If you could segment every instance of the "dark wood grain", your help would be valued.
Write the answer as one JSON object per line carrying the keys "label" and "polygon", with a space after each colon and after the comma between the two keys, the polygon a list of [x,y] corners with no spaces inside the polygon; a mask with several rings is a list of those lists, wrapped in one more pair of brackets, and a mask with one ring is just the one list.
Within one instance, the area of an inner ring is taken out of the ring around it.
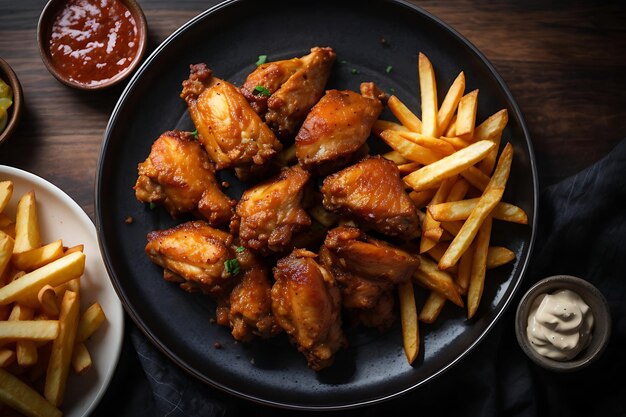
{"label": "dark wood grain", "polygon": [[[521,108],[530,130],[537,157],[541,186],[548,185],[574,173],[602,157],[623,137],[626,128],[626,6],[619,2],[526,1],[481,1],[456,0],[447,2],[421,1],[413,2],[447,22],[472,42],[491,60],[507,83]],[[9,62],[20,78],[24,89],[26,108],[17,133],[0,148],[0,163],[25,169],[52,181],[67,192],[94,218],[93,194],[95,169],[106,122],[124,85],[95,94],[75,91],[60,84],[47,72],[40,59],[35,40],[37,20],[43,5],[40,0],[0,0],[2,23],[0,27],[0,56]],[[149,52],[178,27],[189,19],[216,2],[195,0],[142,0],[142,5],[149,24]]]}

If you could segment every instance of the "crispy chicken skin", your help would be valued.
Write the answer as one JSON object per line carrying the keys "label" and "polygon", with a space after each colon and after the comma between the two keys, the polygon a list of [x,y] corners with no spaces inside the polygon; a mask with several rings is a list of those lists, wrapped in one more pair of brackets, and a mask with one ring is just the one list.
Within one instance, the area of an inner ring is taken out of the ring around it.
{"label": "crispy chicken skin", "polygon": [[182,214],[192,212],[205,218],[214,227],[231,219],[235,202],[223,193],[215,178],[214,171],[208,156],[199,143],[187,132],[170,131],[162,134],[153,144],[148,158],[138,166],[138,178],[134,187],[136,197],[139,201],[153,203],[161,203],[172,216],[176,217]]}
{"label": "crispy chicken skin", "polygon": [[374,123],[378,118],[383,108],[380,98],[384,96],[373,83],[361,83],[361,95],[352,91],[329,90],[313,108],[306,118],[296,137],[296,154],[300,164],[307,170],[318,171],[323,174],[330,172],[348,164],[354,154],[364,146]]}
{"label": "crispy chicken skin", "polygon": [[215,163],[217,170],[235,167],[248,167],[252,165],[263,165],[282,149],[282,145],[273,133],[252,108],[238,88],[225,81],[213,76],[211,70],[204,64],[190,65],[190,77],[183,82],[183,89],[181,96],[187,103],[190,116],[198,132],[198,138]]}
{"label": "crispy chicken skin", "polygon": [[347,343],[341,327],[341,301],[340,293],[330,272],[315,261],[316,255],[309,251],[296,248],[290,255],[279,260],[274,270],[275,282],[271,290],[272,300],[272,310],[276,320],[289,336],[300,352],[304,354],[310,368],[318,371],[332,364],[333,356],[340,348],[345,347]]}
{"label": "crispy chicken skin", "polygon": [[308,228],[311,224],[311,219],[302,206],[302,201],[305,187],[310,177],[309,173],[297,166],[292,168],[283,168],[278,175],[245,191],[236,207],[236,215],[231,222],[231,232],[239,237],[242,245],[265,254],[276,252],[282,252],[290,248],[293,235]]}
{"label": "crispy chicken skin", "polygon": [[208,294],[218,293],[228,284],[230,276],[225,270],[224,262],[230,258],[229,248],[233,239],[229,233],[213,228],[203,221],[190,221],[169,229],[150,232],[147,236],[148,241],[145,250],[152,262],[164,268],[164,279],[181,283],[181,288],[190,292],[198,290]]}
{"label": "crispy chicken skin", "polygon": [[366,158],[360,162],[327,177],[324,181],[321,190],[323,194],[323,205],[328,210],[343,214],[349,214],[378,231],[391,236],[399,236],[407,238],[415,237],[419,231],[419,221],[414,203],[406,192],[405,187],[397,167],[394,163],[380,156]]}
{"label": "crispy chicken skin", "polygon": [[321,264],[330,270],[337,281],[341,290],[343,307],[350,312],[354,321],[369,327],[375,327],[383,330],[389,327],[394,321],[394,304],[393,289],[395,284],[409,280],[419,264],[418,259],[386,242],[373,238],[356,228],[350,227],[338,227],[329,231],[324,243],[319,252]]}
{"label": "crispy chicken skin", "polygon": [[232,329],[232,335],[236,340],[246,342],[251,340],[256,336],[267,338],[277,334],[282,330],[277,324],[271,312],[271,283],[268,269],[257,258],[252,252],[246,249],[240,250],[233,248],[241,269],[239,281],[234,287],[229,296],[228,322]]}
{"label": "crispy chicken skin", "polygon": [[396,284],[408,281],[419,265],[419,259],[400,249],[384,241],[371,237],[357,228],[340,226],[329,231],[324,243],[331,253],[338,258],[341,266],[345,269],[368,279],[373,279]]}
{"label": "crispy chicken skin", "polygon": [[[280,138],[284,139],[295,135],[310,109],[322,97],[326,83],[330,75],[331,68],[336,56],[335,52],[330,47],[313,47],[309,54],[302,57],[262,64],[248,76],[241,89],[243,94],[257,112]],[[270,96],[262,95],[256,89],[257,85],[267,89]]]}

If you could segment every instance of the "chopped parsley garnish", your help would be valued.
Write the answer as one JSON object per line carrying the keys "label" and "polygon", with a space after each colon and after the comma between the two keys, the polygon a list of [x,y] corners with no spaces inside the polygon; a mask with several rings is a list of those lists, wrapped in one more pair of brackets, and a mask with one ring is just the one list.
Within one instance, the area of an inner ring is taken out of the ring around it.
{"label": "chopped parsley garnish", "polygon": [[391,93],[395,93],[396,92],[395,88],[390,88]]}
{"label": "chopped parsley garnish", "polygon": [[351,68],[351,73],[354,74],[358,74],[359,72],[358,70],[353,68],[352,70]]}
{"label": "chopped parsley garnish", "polygon": [[261,95],[269,97],[271,95],[270,91],[266,88],[260,85],[257,85],[254,89],[254,94],[261,94]]}
{"label": "chopped parsley garnish", "polygon": [[340,63],[343,64],[347,64],[347,61],[345,60],[341,60]]}
{"label": "chopped parsley garnish", "polygon": [[195,138],[199,137],[198,136],[198,133],[197,129],[193,131],[192,130],[191,135]]}
{"label": "chopped parsley garnish", "polygon": [[386,67],[385,71],[386,73],[390,73],[393,69],[393,66],[390,65]]}
{"label": "chopped parsley garnish", "polygon": [[259,55],[258,58],[257,63],[256,61],[256,66],[259,66],[265,63],[266,63],[267,59],[267,55]]}
{"label": "chopped parsley garnish", "polygon": [[239,275],[240,271],[240,266],[239,261],[235,258],[231,259],[229,259],[224,262],[225,269],[227,273],[233,276]]}
{"label": "chopped parsley garnish", "polygon": [[246,249],[242,246],[240,246],[236,248],[236,251],[237,253],[241,253]]}
{"label": "chopped parsley garnish", "polygon": [[157,207],[156,203],[152,202],[149,203],[149,208],[152,210],[156,208]]}

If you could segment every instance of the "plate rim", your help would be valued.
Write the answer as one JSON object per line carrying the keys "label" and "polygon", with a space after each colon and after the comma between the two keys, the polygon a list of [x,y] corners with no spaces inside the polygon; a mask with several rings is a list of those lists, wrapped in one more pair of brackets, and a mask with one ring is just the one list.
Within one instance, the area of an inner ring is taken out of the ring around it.
{"label": "plate rim", "polygon": [[[520,278],[512,285],[510,294],[500,309],[482,332],[460,355],[437,371],[417,383],[396,392],[371,399],[339,405],[314,405],[294,404],[264,399],[245,393],[238,389],[226,386],[212,380],[192,367],[178,355],[158,340],[149,329],[136,310],[127,300],[117,278],[111,280],[124,308],[135,324],[153,345],[177,366],[204,384],[248,401],[289,410],[308,411],[327,411],[352,409],[380,403],[396,398],[416,389],[446,372],[461,361],[483,341],[510,307],[528,271],[537,233],[539,200],[539,184],[536,159],[530,133],[521,111],[508,86],[494,66],[478,48],[458,31],[433,14],[422,8],[405,0],[380,0],[380,2],[407,8],[411,12],[422,16],[440,26],[468,48],[486,67],[494,78],[518,120],[528,152],[531,175],[533,182],[533,196],[532,219],[527,256],[520,264]],[[111,277],[117,277],[109,263],[110,256],[103,240],[100,208],[101,198],[99,191],[103,181],[104,161],[112,130],[131,92],[143,74],[164,49],[179,36],[198,21],[222,9],[238,3],[244,3],[255,0],[225,0],[199,13],[183,24],[163,40],[140,66],[125,87],[113,109],[105,130],[96,169],[95,191],[95,223],[98,234],[98,240],[106,268]]]}
{"label": "plate rim", "polygon": [[[50,181],[31,172],[18,168],[7,165],[0,165],[0,175],[6,173],[6,175],[22,178],[40,188],[51,190],[53,194],[71,208],[73,213],[78,215],[82,223],[86,224],[89,231],[94,237],[94,241],[98,247],[94,247],[93,250],[99,249],[99,238],[97,230],[94,223],[84,210],[72,197],[59,187]],[[107,362],[112,364],[110,371],[103,375],[103,382],[99,387],[92,402],[83,410],[82,416],[89,416],[98,406],[108,390],[117,369],[122,350],[125,331],[124,310],[119,294],[115,290],[114,304],[119,311],[121,319],[118,325],[112,326],[114,334],[120,341],[116,343],[112,360]],[[113,281],[108,273],[104,259],[100,250],[100,263],[107,272],[107,278],[113,287]]]}

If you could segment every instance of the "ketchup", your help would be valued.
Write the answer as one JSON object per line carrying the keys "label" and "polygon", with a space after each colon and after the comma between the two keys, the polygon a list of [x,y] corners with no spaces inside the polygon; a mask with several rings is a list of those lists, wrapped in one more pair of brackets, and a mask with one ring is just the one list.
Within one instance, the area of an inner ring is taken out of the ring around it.
{"label": "ketchup", "polygon": [[89,86],[97,86],[114,78],[131,65],[139,50],[139,35],[136,22],[128,8],[119,0],[69,0],[56,17],[51,30],[50,45],[50,53],[54,67],[62,75],[77,83]]}

